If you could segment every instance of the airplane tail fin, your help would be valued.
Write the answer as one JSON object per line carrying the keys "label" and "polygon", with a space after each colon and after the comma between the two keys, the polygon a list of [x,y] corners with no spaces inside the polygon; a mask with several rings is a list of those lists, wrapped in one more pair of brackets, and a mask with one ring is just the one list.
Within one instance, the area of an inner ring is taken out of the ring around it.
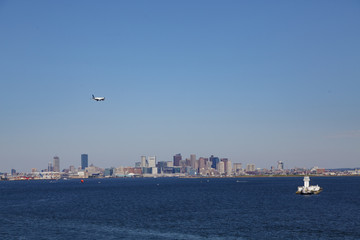
{"label": "airplane tail fin", "polygon": [[93,100],[95,98],[93,94],[92,97]]}

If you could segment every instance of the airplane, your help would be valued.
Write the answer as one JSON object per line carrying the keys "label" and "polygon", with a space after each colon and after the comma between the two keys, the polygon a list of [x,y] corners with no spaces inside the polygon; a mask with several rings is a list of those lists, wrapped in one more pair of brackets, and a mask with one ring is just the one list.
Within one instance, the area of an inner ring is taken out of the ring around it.
{"label": "airplane", "polygon": [[105,97],[96,97],[93,95],[92,94],[92,99],[98,101],[104,101],[105,99]]}

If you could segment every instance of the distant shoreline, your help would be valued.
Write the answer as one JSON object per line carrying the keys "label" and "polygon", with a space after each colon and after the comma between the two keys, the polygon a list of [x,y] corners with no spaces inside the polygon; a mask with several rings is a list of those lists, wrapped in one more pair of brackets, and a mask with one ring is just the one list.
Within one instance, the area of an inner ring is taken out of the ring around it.
{"label": "distant shoreline", "polygon": [[197,176],[191,177],[193,176],[189,176],[177,177],[180,178],[194,178],[194,179],[198,178],[202,179],[200,178],[270,178],[274,177],[278,178],[295,177],[302,177],[306,176],[313,177],[360,177],[360,175],[251,175],[247,176],[232,176],[226,177],[208,176],[200,177],[202,176]]}
{"label": "distant shoreline", "polygon": [[108,177],[86,178],[63,178],[41,179],[37,178],[33,179],[32,178],[24,179],[14,179],[10,178],[4,179],[5,178],[0,179],[0,181],[19,181],[46,180],[50,181],[65,180],[79,180],[88,179],[86,180],[93,179],[124,179],[141,178],[146,179],[163,178],[167,178],[190,179],[228,179],[251,178],[301,178],[305,176],[308,176],[312,178],[325,177],[360,177],[360,175],[245,175],[241,176],[221,176],[223,177],[217,176],[149,176],[143,177],[145,176],[127,177]]}

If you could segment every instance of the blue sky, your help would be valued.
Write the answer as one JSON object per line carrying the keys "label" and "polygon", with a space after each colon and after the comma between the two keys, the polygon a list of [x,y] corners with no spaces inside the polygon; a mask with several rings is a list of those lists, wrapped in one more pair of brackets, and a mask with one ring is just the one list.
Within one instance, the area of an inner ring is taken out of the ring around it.
{"label": "blue sky", "polygon": [[[89,153],[89,162],[102,167],[132,166],[143,155],[156,155],[158,161],[169,161],[176,152],[188,158],[190,154],[206,157],[213,155],[230,158],[232,162],[253,163],[258,167],[269,168],[281,159],[287,167],[360,167],[360,27],[360,2],[354,1],[94,1],[1,1],[0,5],[0,83],[1,94],[0,113],[0,173],[14,168],[20,171],[28,171],[33,167],[43,170],[55,155],[60,156],[61,169],[72,165],[79,166],[81,153]],[[91,94],[107,97],[105,102],[91,101]]]}

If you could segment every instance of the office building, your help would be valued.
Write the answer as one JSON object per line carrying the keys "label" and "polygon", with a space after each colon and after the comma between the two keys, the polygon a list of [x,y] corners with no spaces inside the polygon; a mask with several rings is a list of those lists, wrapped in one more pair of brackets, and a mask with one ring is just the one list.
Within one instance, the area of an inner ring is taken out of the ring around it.
{"label": "office building", "polygon": [[212,154],[211,157],[209,159],[211,163],[211,168],[212,168],[216,169],[216,165],[220,162],[220,159],[218,157],[214,157]]}
{"label": "office building", "polygon": [[284,170],[284,163],[282,161],[278,161],[277,164],[277,169],[280,170]]}
{"label": "office building", "polygon": [[206,167],[205,162],[205,158],[200,157],[199,160],[199,169],[205,169],[205,165]]}
{"label": "office building", "polygon": [[197,165],[196,162],[196,155],[195,154],[191,154],[190,157],[190,166],[194,169],[198,168],[195,166]]}
{"label": "office building", "polygon": [[227,175],[230,175],[232,172],[232,163],[229,159],[225,158],[221,159],[221,162],[225,163],[224,164],[224,170]]}
{"label": "office building", "polygon": [[249,172],[254,172],[255,170],[255,165],[253,164],[247,164],[246,171]]}
{"label": "office building", "polygon": [[88,154],[81,154],[81,169],[84,169],[88,167]]}
{"label": "office building", "polygon": [[48,165],[48,169],[47,170],[48,172],[52,172],[53,170],[53,166],[51,162],[49,162]]}
{"label": "office building", "polygon": [[104,172],[104,176],[107,177],[113,176],[115,168],[105,168]]}
{"label": "office building", "polygon": [[156,166],[156,157],[154,156],[150,156],[152,157],[148,157],[148,161],[147,161],[149,169],[150,168],[155,168]]}
{"label": "office building", "polygon": [[205,164],[205,169],[210,170],[211,168],[212,162],[208,159],[210,158],[204,158]]}
{"label": "office building", "polygon": [[234,163],[233,166],[234,172],[238,174],[241,172],[242,172],[242,163]]}
{"label": "office building", "polygon": [[224,164],[225,166],[224,162],[220,161],[222,162],[218,162],[216,165],[217,169],[216,169],[219,173],[220,174],[224,174],[225,173],[225,169]]}
{"label": "office building", "polygon": [[146,156],[141,156],[141,163],[140,167],[148,167],[147,164]]}
{"label": "office building", "polygon": [[173,166],[180,166],[180,162],[182,159],[182,157],[180,153],[178,155],[177,153],[174,157],[173,155]]}
{"label": "office building", "polygon": [[53,159],[53,171],[56,172],[60,172],[60,162],[59,157],[55,156]]}
{"label": "office building", "polygon": [[187,158],[186,157],[185,164],[186,166],[191,167],[191,160]]}

